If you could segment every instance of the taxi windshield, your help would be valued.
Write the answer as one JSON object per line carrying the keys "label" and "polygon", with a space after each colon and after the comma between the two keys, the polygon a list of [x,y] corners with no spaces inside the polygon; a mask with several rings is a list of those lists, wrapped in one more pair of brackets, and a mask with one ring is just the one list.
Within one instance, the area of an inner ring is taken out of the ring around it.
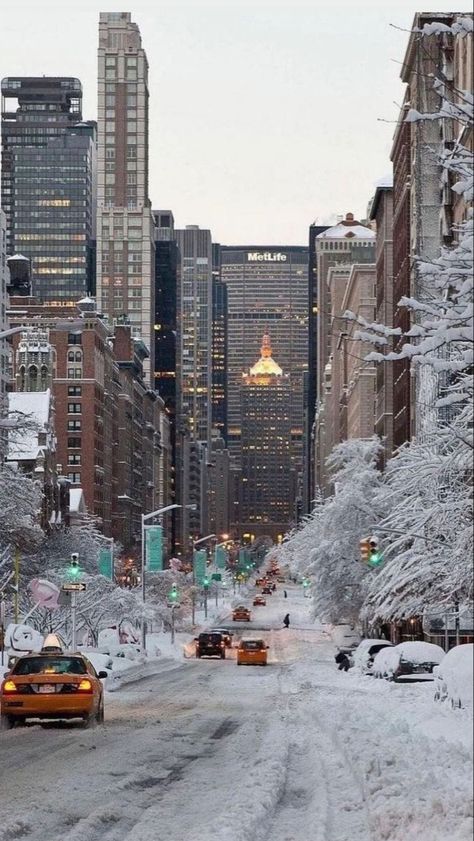
{"label": "taxi windshield", "polygon": [[13,669],[12,672],[17,675],[48,674],[86,674],[87,670],[84,662],[81,658],[75,657],[49,657],[39,656],[37,657],[23,657],[18,660]]}

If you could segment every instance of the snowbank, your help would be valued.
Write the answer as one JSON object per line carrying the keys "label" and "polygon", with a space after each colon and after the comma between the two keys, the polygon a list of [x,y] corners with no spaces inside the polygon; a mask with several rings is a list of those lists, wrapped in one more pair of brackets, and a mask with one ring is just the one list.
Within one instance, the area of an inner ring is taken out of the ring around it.
{"label": "snowbank", "polygon": [[435,700],[446,701],[454,707],[468,707],[472,709],[473,705],[474,673],[474,644],[464,644],[453,648],[446,654],[439,666],[435,667]]}

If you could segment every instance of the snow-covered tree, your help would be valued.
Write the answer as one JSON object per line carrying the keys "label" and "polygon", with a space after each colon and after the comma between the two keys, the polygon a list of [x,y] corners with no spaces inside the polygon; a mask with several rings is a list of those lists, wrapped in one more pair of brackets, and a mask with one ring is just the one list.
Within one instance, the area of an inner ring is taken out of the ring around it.
{"label": "snow-covered tree", "polygon": [[[474,121],[473,92],[456,89],[443,75],[433,81],[441,101],[438,113],[423,114],[410,109],[406,119],[410,121],[452,121],[454,142],[440,153],[439,162],[446,182],[464,203],[464,220],[452,230],[453,244],[440,250],[438,258],[428,261],[421,254],[416,257],[417,297],[404,297],[397,304],[410,310],[412,326],[407,332],[357,319],[362,329],[356,335],[379,346],[382,350],[369,354],[367,361],[384,362],[408,358],[413,366],[429,366],[436,384],[432,405],[418,408],[429,411],[431,426],[425,427],[423,440],[412,440],[388,463],[385,480],[384,499],[388,496],[389,514],[379,527],[388,529],[384,568],[372,583],[364,610],[366,616],[392,619],[418,615],[429,606],[446,605],[472,599],[472,569],[473,537],[472,520],[473,338],[473,213],[474,161],[472,151]],[[472,17],[459,17],[452,26],[437,22],[425,26],[421,34],[447,33],[459,37],[472,37],[473,26]]]}
{"label": "snow-covered tree", "polygon": [[27,477],[10,464],[2,464],[0,468],[0,550],[8,547],[17,548],[21,551],[34,549],[40,544],[43,538],[43,533],[39,525],[38,521],[42,500],[41,484]]}
{"label": "snow-covered tree", "polygon": [[305,519],[300,527],[289,534],[278,553],[279,562],[289,563],[291,571],[311,579],[315,613],[319,618],[329,621],[357,621],[369,584],[369,579],[377,573],[360,563],[360,540],[371,535],[383,512],[383,498],[380,492],[382,478],[377,466],[382,447],[379,439],[374,436],[371,440],[353,439],[343,442],[335,447],[328,460],[328,466],[332,473],[335,490],[335,494],[327,499],[320,499],[310,516]]}

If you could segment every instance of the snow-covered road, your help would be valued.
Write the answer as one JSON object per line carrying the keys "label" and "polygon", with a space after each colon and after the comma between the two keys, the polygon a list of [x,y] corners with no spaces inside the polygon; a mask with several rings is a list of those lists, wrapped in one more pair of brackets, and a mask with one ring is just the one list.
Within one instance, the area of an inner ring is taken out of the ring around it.
{"label": "snow-covered road", "polygon": [[[256,623],[271,646],[268,668],[237,668],[235,660],[188,660],[108,696],[105,727],[90,731],[71,725],[20,728],[0,734],[0,840],[49,841],[448,841],[471,840],[471,753],[468,715],[438,708],[431,700],[432,686],[394,685],[335,671],[333,647],[323,630],[309,621],[307,600],[292,587],[286,600],[276,593],[266,608],[255,609]],[[281,617],[290,610],[291,629],[281,628]]]}

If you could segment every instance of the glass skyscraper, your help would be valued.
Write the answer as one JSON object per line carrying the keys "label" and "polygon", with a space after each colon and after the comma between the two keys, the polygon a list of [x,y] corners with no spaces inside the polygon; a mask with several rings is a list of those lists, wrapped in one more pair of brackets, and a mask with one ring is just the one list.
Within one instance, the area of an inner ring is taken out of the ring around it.
{"label": "glass skyscraper", "polygon": [[[92,252],[95,235],[95,189],[96,123],[81,121],[82,88],[79,80],[72,78],[7,78],[2,80],[2,201],[7,219],[7,248],[9,254],[22,254],[31,260],[33,292],[40,300],[58,304],[79,299],[92,290]],[[16,100],[16,108],[12,108],[12,100]]]}

